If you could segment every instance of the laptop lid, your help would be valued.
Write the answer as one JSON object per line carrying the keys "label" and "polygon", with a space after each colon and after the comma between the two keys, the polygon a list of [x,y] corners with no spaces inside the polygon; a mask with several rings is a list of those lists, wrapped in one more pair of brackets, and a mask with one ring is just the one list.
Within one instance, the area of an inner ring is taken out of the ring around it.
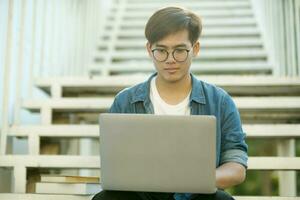
{"label": "laptop lid", "polygon": [[195,115],[187,116],[181,116],[138,114],[100,114],[100,140],[101,174],[101,185],[104,190],[163,192],[194,193],[213,193],[216,191],[215,180],[216,158],[216,120],[214,116]]}

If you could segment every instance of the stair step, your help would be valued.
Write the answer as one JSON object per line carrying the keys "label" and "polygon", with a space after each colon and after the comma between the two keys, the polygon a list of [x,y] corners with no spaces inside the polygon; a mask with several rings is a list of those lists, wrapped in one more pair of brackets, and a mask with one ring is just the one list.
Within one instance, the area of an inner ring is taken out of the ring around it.
{"label": "stair step", "polygon": [[[256,26],[256,22],[254,18],[250,17],[252,18],[243,18],[239,19],[235,18],[227,18],[221,19],[209,18],[205,20],[202,21],[204,27],[225,26],[223,27],[229,26],[233,26],[231,27],[238,26]],[[144,29],[146,24],[146,21],[134,21],[130,20],[126,21],[123,20],[119,26],[121,29],[125,29],[136,28]],[[116,26],[112,22],[111,23],[108,22],[106,26],[107,28]]]}
{"label": "stair step", "polygon": [[107,110],[111,105],[113,101],[113,97],[103,97],[101,98],[85,98],[87,99],[79,98],[66,98],[57,100],[53,99],[41,100],[29,100],[25,101],[22,103],[22,107],[32,112],[38,112],[42,109],[41,108],[45,106],[49,108],[54,110],[65,111],[78,111],[82,110],[92,112],[102,112]]}
{"label": "stair step", "polygon": [[66,195],[58,194],[60,195],[50,194],[29,194],[9,193],[0,193],[0,199],[3,200],[88,200],[92,199],[93,195]]}
{"label": "stair step", "polygon": [[[27,168],[45,168],[76,169],[84,168],[89,169],[96,169],[100,168],[100,156],[76,156],[54,155],[41,155],[37,156],[23,155],[6,155],[0,157],[0,167],[13,167],[17,166],[19,167],[23,166]],[[300,157],[249,157],[248,164],[248,169],[251,170],[300,170]]]}
{"label": "stair step", "polygon": [[[251,3],[248,1],[233,0],[230,0],[226,1],[209,1],[185,2],[180,2],[180,5],[186,7],[191,7],[195,9],[196,10],[200,8],[203,9],[210,8],[219,9],[217,8],[225,9],[223,8],[231,9],[235,8],[233,9],[247,8],[251,7]],[[125,4],[125,8],[128,8],[125,10],[139,10],[156,9],[162,7],[169,6],[170,4],[168,3],[164,3],[156,1],[157,2],[151,2],[135,3],[137,2]],[[117,8],[120,6],[118,5],[113,5],[112,9],[113,8]]]}
{"label": "stair step", "polygon": [[275,196],[234,196],[234,199],[239,200],[300,200],[300,197],[291,197]]}
{"label": "stair step", "polygon": [[[232,16],[234,17],[218,18],[202,18],[202,22],[204,27],[207,25],[218,24],[225,24],[223,25],[230,24],[235,24],[239,22],[241,23],[239,24],[252,24],[253,26],[253,22],[256,22],[254,16],[248,17],[244,17],[238,18],[240,17]],[[129,20],[126,20],[126,18],[121,18],[121,22],[122,24],[128,22],[133,23],[135,26],[144,25],[144,27],[148,20],[148,18],[144,17],[142,18],[133,18]],[[111,19],[113,21],[116,19],[112,18],[108,18],[108,23]]]}
{"label": "stair step", "polygon": [[[231,49],[211,50],[207,49],[207,50],[201,52],[201,56],[194,59],[197,60],[206,60],[225,59],[266,59],[267,57],[267,53],[263,50],[239,49],[241,50]],[[131,59],[134,60],[148,60],[150,59],[148,54],[146,50],[142,51],[126,50],[120,50],[112,52],[111,56],[110,56],[112,60],[118,60],[118,61]],[[108,56],[103,52],[97,52],[97,55],[95,55],[96,60],[97,59],[104,59]]]}
{"label": "stair step", "polygon": [[[93,195],[69,195],[41,194],[28,194],[8,193],[0,193],[0,199],[3,200],[88,200],[92,199]],[[271,200],[300,200],[300,197],[290,197],[270,196],[234,196],[234,199],[239,200]]]}
{"label": "stair step", "polygon": [[[13,137],[27,137],[32,134],[42,137],[90,137],[99,138],[99,125],[50,125],[46,126],[40,125],[23,125],[21,126],[13,126],[9,128],[7,135]],[[244,124],[243,129],[247,136],[247,138],[300,138],[300,124]]]}
{"label": "stair step", "polygon": [[[252,25],[256,25],[255,23],[256,21],[254,17],[255,16],[246,17],[242,17],[232,16],[234,17],[210,18],[202,18],[202,22],[204,27],[206,26],[220,24],[221,26],[221,24],[225,25],[232,24],[236,25],[237,24],[241,24],[246,25],[244,24]],[[143,25],[145,27],[146,24],[148,20],[149,19],[145,17],[141,18],[132,18],[128,20],[126,20],[126,18],[121,17],[121,25],[127,25],[133,23],[131,24],[135,26],[139,26]],[[114,22],[115,20],[115,18],[108,18],[108,25],[109,23],[110,22]],[[208,27],[211,28],[213,27]],[[219,27],[214,27],[217,28]]]}
{"label": "stair step", "polygon": [[[250,0],[201,0],[200,2],[204,2],[209,3],[213,2],[218,3],[224,3],[224,1],[227,2],[244,2],[242,1],[246,2],[247,1],[247,2]],[[162,1],[158,0],[141,0],[143,1],[139,0],[127,0],[127,3],[145,3],[143,2],[154,3],[152,2],[158,3]],[[180,0],[164,0],[165,3],[174,3],[176,5],[178,3],[184,3]],[[199,1],[200,0],[187,0],[184,2],[195,3],[199,3]]]}
{"label": "stair step", "polygon": [[[196,78],[211,83],[223,88],[232,95],[263,95],[267,96],[274,95],[300,95],[300,78],[286,77],[262,76],[203,76],[201,75]],[[35,85],[50,95],[51,87],[57,85],[64,94],[74,94],[78,95],[81,93],[96,93],[103,94],[107,93],[114,94],[127,87],[130,87],[146,80],[150,77],[146,75],[131,75],[123,76],[125,75],[117,76],[85,78],[78,78],[74,77],[64,78],[35,79]]]}
{"label": "stair step", "polygon": [[82,168],[91,169],[96,169],[100,168],[100,157],[98,156],[79,156],[67,155],[69,156],[63,155],[39,155],[35,156],[27,155],[3,155],[5,156],[0,156],[0,167],[8,167],[21,166],[39,168],[51,168],[78,169]]}
{"label": "stair step", "polygon": [[[194,61],[191,68],[191,72],[195,74],[199,74],[206,75],[210,74],[219,75],[233,74],[237,75],[241,74],[245,75],[258,74],[272,74],[272,66],[265,62],[259,62],[255,61],[249,62],[245,62],[240,61],[230,62],[198,62]],[[120,63],[114,63],[110,64],[108,69],[110,74],[114,75],[119,74],[123,74],[146,73],[153,73],[155,70],[152,62],[148,61],[138,61],[133,60]],[[90,72],[92,75],[99,74],[106,65],[102,62],[96,60],[94,64],[90,68]]]}
{"label": "stair step", "polygon": [[32,134],[36,135],[40,137],[73,137],[71,138],[78,137],[99,137],[99,125],[43,125],[25,125],[21,126],[14,126],[10,127],[7,135],[9,136],[16,137],[26,137]]}
{"label": "stair step", "polygon": [[[202,49],[209,48],[226,48],[251,47],[261,48],[263,47],[263,43],[261,39],[259,38],[253,38],[249,37],[251,38],[238,38],[240,39],[232,38],[206,38],[201,39],[201,43],[200,45]],[[140,49],[141,49],[145,50],[145,46],[147,42],[145,38],[141,39],[136,38],[132,39],[118,39],[118,42],[114,44],[114,48],[116,49],[120,48],[121,49],[127,49],[134,48],[135,50]],[[98,43],[99,48],[107,48],[111,43],[112,42],[108,40],[102,41],[101,39]]]}
{"label": "stair step", "polygon": [[[44,124],[58,123],[60,124],[79,123],[78,119],[82,120],[89,124],[93,124],[98,123],[98,119],[99,113],[107,112],[113,101],[113,97],[105,97],[100,98],[65,98],[59,99],[59,98],[47,100],[34,100],[24,101],[21,105],[22,108],[34,113],[40,113],[41,121]],[[298,123],[300,119],[300,97],[275,97],[234,97],[233,99],[240,113],[242,119],[244,123],[267,123],[271,124],[278,123]],[[72,112],[75,121],[70,121],[69,117]]]}
{"label": "stair step", "polygon": [[[200,10],[198,11],[193,9],[194,11],[195,12],[199,14],[202,18],[211,18],[216,17],[214,18],[223,17],[223,18],[230,17],[253,17],[253,12],[252,10],[248,8],[240,9],[221,9],[219,8],[217,12],[213,12],[212,9],[206,9]],[[138,10],[134,10],[136,11],[126,12],[122,15],[123,19],[138,19],[136,18],[143,19],[148,19],[153,13],[153,11]],[[109,18],[114,17],[115,17],[114,13],[113,13],[108,16]]]}
{"label": "stair step", "polygon": [[[234,37],[235,40],[239,40],[239,37],[243,37],[247,36],[252,37],[257,37],[261,36],[259,30],[255,27],[248,27],[236,28],[238,27],[231,28],[225,27],[227,28],[210,28],[204,29],[201,35],[201,39],[200,39],[202,42],[202,39],[210,37],[230,37],[230,38]],[[119,40],[124,39],[129,39],[131,38],[136,40],[137,39],[143,39],[145,38],[144,34],[144,30],[140,29],[123,29],[125,30],[121,30],[115,35],[117,36]],[[111,31],[113,31],[108,29],[104,31],[103,38],[107,38],[112,35]],[[238,37],[236,39],[234,36]]]}
{"label": "stair step", "polygon": [[[187,0],[184,2],[193,3],[216,3],[233,2],[249,2],[249,0],[200,0],[202,1],[196,0]],[[156,0],[141,0],[143,1],[135,0],[129,0],[125,2],[130,3],[138,3],[142,4],[142,2],[143,2],[147,3],[146,2],[150,4],[151,3],[159,3],[162,1]],[[166,0],[163,2],[168,3],[175,3],[173,4],[177,5],[177,3],[184,3],[180,0]]]}
{"label": "stair step", "polygon": [[[23,108],[33,112],[37,112],[44,107],[48,107],[48,108],[62,112],[63,111],[78,111],[101,112],[106,110],[110,107],[113,102],[114,97],[104,97],[100,98],[66,98],[58,99],[36,100],[29,100],[22,103]],[[256,112],[269,111],[275,110],[273,111],[297,112],[300,116],[300,97],[233,97],[234,101],[241,112],[251,110]]]}

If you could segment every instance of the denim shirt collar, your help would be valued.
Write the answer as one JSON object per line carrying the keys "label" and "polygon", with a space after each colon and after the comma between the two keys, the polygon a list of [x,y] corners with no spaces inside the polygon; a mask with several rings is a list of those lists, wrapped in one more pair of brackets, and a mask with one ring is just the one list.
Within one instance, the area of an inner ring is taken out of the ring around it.
{"label": "denim shirt collar", "polygon": [[[144,102],[145,107],[151,103],[150,96],[150,86],[152,78],[156,76],[157,75],[157,71],[156,73],[153,73],[148,79],[148,80],[138,86],[139,87],[135,90],[135,94],[133,97],[131,101],[131,103],[135,103],[140,101]],[[204,93],[202,81],[198,80],[193,74],[190,74],[192,79],[192,89],[190,97],[190,105],[192,101],[194,101],[200,104],[206,104],[206,99]],[[196,84],[199,83],[201,84]]]}
{"label": "denim shirt collar", "polygon": [[190,98],[190,104],[193,100],[194,101],[200,104],[206,104],[206,99],[204,93],[202,81],[198,80],[193,74],[191,74],[192,82],[192,90]]}

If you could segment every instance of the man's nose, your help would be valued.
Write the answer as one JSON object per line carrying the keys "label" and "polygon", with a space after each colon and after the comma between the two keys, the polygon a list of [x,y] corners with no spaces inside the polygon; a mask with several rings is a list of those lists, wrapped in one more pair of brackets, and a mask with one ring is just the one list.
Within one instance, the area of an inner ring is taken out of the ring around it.
{"label": "man's nose", "polygon": [[172,63],[176,62],[176,61],[173,56],[172,52],[169,52],[167,59],[165,62],[168,63]]}

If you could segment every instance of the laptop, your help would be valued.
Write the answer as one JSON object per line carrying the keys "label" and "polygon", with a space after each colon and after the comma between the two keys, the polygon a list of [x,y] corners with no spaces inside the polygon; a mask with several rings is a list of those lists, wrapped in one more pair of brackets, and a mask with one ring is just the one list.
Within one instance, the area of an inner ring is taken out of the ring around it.
{"label": "laptop", "polygon": [[214,193],[216,190],[215,178],[216,162],[216,120],[214,116],[195,115],[187,116],[157,115],[141,114],[101,114],[99,119],[100,123],[100,149],[101,171],[101,185],[103,190],[137,191],[152,192],[201,193],[205,194]]}

